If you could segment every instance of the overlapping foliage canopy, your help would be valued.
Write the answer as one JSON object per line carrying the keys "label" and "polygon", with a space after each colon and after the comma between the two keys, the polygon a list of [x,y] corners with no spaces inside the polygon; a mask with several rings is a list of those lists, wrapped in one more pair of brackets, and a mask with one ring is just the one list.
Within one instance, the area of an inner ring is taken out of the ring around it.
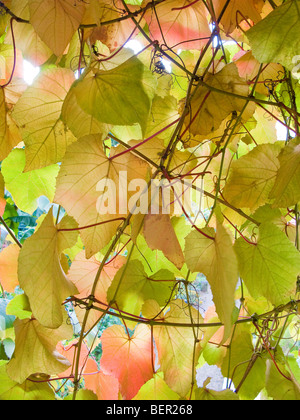
{"label": "overlapping foliage canopy", "polygon": [[[8,0],[0,2],[0,162],[0,215],[2,246],[0,254],[0,399],[151,399],[155,400],[254,399],[259,395],[271,399],[300,399],[298,356],[300,269],[299,236],[300,166],[300,111],[300,0]],[[197,369],[206,363],[220,367],[228,389],[218,392],[197,383]],[[213,296],[213,306],[203,310],[198,280],[201,275],[206,277]],[[23,79],[24,59],[41,69],[30,86]],[[164,185],[156,199],[159,211],[152,211],[148,191],[154,180]],[[181,200],[178,185],[189,191],[190,200]],[[111,184],[116,186],[115,203],[106,194]],[[163,193],[167,188],[171,198],[167,207]],[[128,41],[135,41],[139,51],[133,51]],[[146,199],[147,212],[137,212]],[[105,179],[105,189],[98,186]]]}

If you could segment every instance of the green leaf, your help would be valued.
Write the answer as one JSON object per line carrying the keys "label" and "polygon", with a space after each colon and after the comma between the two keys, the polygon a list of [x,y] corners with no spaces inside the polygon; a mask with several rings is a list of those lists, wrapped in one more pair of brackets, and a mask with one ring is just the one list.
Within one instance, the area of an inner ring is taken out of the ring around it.
{"label": "green leaf", "polygon": [[6,159],[2,162],[2,172],[7,190],[10,192],[18,208],[23,211],[30,214],[36,210],[38,206],[38,198],[41,196],[45,196],[52,202],[55,192],[55,187],[56,177],[59,171],[59,165],[53,165],[28,172],[23,172],[26,164],[25,150],[21,149],[14,149]]}
{"label": "green leaf", "polygon": [[74,87],[74,91],[76,95],[78,104],[82,107],[85,112],[96,117],[102,123],[124,126],[139,123],[144,134],[145,132],[149,114],[156,87],[156,79],[152,74],[143,64],[138,58],[132,57],[124,63],[117,67],[107,71],[93,69],[81,80]]}
{"label": "green leaf", "polygon": [[232,164],[230,176],[227,182],[223,193],[226,200],[233,205],[239,208],[250,208],[252,211],[265,204],[268,200],[271,189],[273,188],[279,167],[279,163],[278,156],[281,150],[281,144],[265,144],[257,146],[254,150],[240,158]]}
{"label": "green leaf", "polygon": [[276,306],[283,304],[295,293],[297,277],[300,273],[300,255],[298,251],[284,233],[275,225],[267,222],[260,225],[258,238],[256,246],[247,242],[243,238],[239,238],[236,242],[234,247],[238,257],[240,274],[253,298],[258,298],[263,296]]}
{"label": "green leaf", "polygon": [[160,306],[164,306],[170,298],[176,281],[173,273],[167,270],[163,269],[150,276],[145,272],[143,264],[137,260],[131,260],[128,264],[121,268],[115,276],[113,281],[107,292],[107,300],[108,302],[112,301],[114,297],[120,309],[139,316],[144,301],[151,299],[156,300]]}
{"label": "green leaf", "polygon": [[6,309],[6,313],[9,315],[13,315],[22,320],[22,319],[26,319],[31,317],[32,315],[28,298],[25,294],[21,294],[14,297],[8,304]]}
{"label": "green leaf", "polygon": [[248,38],[255,57],[260,63],[279,63],[291,70],[295,66],[293,59],[296,55],[300,54],[300,46],[298,41],[300,37],[300,0],[293,0],[286,2],[274,10],[264,19],[249,30],[246,34]]}
{"label": "green leaf", "polygon": [[[224,339],[228,338],[232,325],[232,314],[235,307],[235,291],[238,280],[238,268],[237,259],[233,249],[233,244],[230,235],[222,225],[218,222],[216,232],[211,228],[205,228],[203,231],[208,237],[195,230],[186,237],[185,254],[186,262],[189,269],[193,272],[203,273],[206,277],[211,287],[213,295],[213,299],[216,306],[216,310],[220,319],[225,325]],[[210,236],[215,239],[209,239]]]}
{"label": "green leaf", "polygon": [[279,156],[280,167],[279,167],[274,187],[270,193],[270,197],[275,199],[273,206],[284,208],[295,205],[300,201],[300,138],[298,137],[295,139],[291,140],[283,150]]}
{"label": "green leaf", "polygon": [[142,386],[137,394],[132,400],[149,400],[156,401],[160,400],[171,401],[179,400],[180,396],[171,389],[166,383],[163,378],[163,373],[158,371],[147,383]]}
{"label": "green leaf", "polygon": [[11,379],[6,372],[6,365],[0,365],[0,400],[55,400],[54,394],[52,390],[47,383],[37,383],[27,380],[21,384],[18,383]]}

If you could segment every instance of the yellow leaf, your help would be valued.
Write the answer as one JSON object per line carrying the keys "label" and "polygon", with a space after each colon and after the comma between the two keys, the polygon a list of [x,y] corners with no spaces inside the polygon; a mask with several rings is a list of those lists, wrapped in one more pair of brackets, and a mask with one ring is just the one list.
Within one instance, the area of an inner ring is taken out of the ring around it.
{"label": "yellow leaf", "polygon": [[40,37],[56,56],[63,54],[65,50],[79,26],[85,12],[85,4],[82,2],[71,0],[29,0],[30,21],[36,31]]}
{"label": "yellow leaf", "polygon": [[57,229],[53,222],[53,218],[52,211],[50,211],[39,228],[33,236],[26,240],[20,253],[18,269],[20,286],[25,292],[29,299],[33,314],[38,321],[44,326],[50,328],[57,328],[63,323],[63,308],[62,303],[68,297],[78,293],[76,287],[67,278],[62,268],[60,261],[60,253],[58,248],[59,242],[59,234]]}
{"label": "yellow leaf", "polygon": [[56,348],[57,343],[62,340],[69,338],[72,334],[72,327],[65,324],[58,329],[50,329],[43,326],[36,320],[32,319],[21,320],[17,319],[14,323],[16,335],[15,350],[11,360],[7,366],[7,372],[12,379],[19,383],[23,383],[31,374],[43,374],[52,375],[57,374],[65,370],[70,365],[69,361],[59,354]]}
{"label": "yellow leaf", "polygon": [[186,237],[185,254],[186,262],[189,269],[193,272],[203,273],[210,284],[217,313],[221,321],[225,325],[223,341],[227,339],[230,333],[232,325],[232,314],[235,307],[235,291],[238,280],[238,265],[237,258],[234,251],[231,237],[224,227],[218,221],[216,232],[211,228],[206,228],[203,232],[215,239],[213,240],[203,236],[199,231],[194,231]]}
{"label": "yellow leaf", "polygon": [[[81,229],[80,234],[86,248],[86,255],[88,259],[107,245],[122,222],[121,218],[127,217],[131,197],[133,193],[128,192],[128,206],[125,206],[127,200],[122,200],[121,196],[125,191],[130,180],[140,179],[145,180],[148,172],[148,164],[130,152],[110,160],[103,151],[101,135],[90,135],[83,138],[70,146],[62,163],[57,182],[55,202],[62,205],[70,216],[74,217]],[[112,151],[115,156],[125,150],[119,146]],[[106,208],[106,197],[102,190],[111,185],[108,192],[108,203]]]}
{"label": "yellow leaf", "polygon": [[13,116],[21,128],[22,136],[26,146],[25,150],[26,154],[26,164],[25,171],[28,171],[41,168],[61,161],[68,145],[76,140],[72,133],[67,129],[61,119],[61,111],[64,99],[75,78],[71,70],[60,68],[50,68],[41,73],[32,86],[29,86],[17,103],[13,112]]}

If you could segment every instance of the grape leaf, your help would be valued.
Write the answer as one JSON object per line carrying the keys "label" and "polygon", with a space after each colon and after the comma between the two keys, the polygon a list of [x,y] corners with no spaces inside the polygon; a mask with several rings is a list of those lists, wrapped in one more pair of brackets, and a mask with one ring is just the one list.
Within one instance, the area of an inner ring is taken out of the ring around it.
{"label": "grape leaf", "polygon": [[33,319],[17,320],[14,323],[16,335],[16,344],[15,351],[7,366],[7,372],[12,379],[19,383],[23,383],[31,374],[46,374],[48,375],[57,374],[65,370],[69,366],[69,362],[56,351],[55,348],[58,342],[72,335],[72,328],[64,323],[59,329],[52,329],[42,326],[37,320]]}
{"label": "grape leaf", "polygon": [[102,123],[118,125],[132,125],[136,123],[140,124],[143,134],[145,132],[153,98],[157,83],[155,78],[139,59],[134,56],[117,67],[107,71],[92,69],[83,79],[78,81],[73,89],[75,93],[78,103],[84,111],[98,119]]}
{"label": "grape leaf", "polygon": [[106,329],[103,333],[101,338],[103,351],[101,362],[101,367],[104,373],[115,376],[119,380],[121,393],[124,399],[132,399],[137,393],[142,385],[152,378],[153,374],[151,356],[151,348],[152,344],[150,331],[146,325],[138,325],[132,337],[127,336],[123,327],[116,325]]}
{"label": "grape leaf", "polygon": [[18,265],[19,281],[21,287],[27,295],[34,315],[43,326],[50,328],[57,328],[63,323],[63,309],[62,304],[65,299],[77,293],[76,287],[67,278],[62,268],[60,261],[60,254],[58,250],[58,231],[53,221],[52,211],[50,211],[37,231],[30,238],[26,240],[20,252]]}
{"label": "grape leaf", "polygon": [[280,167],[279,167],[274,187],[270,193],[270,197],[275,199],[273,204],[274,206],[283,208],[295,205],[300,201],[300,181],[299,183],[300,175],[300,139],[298,138],[291,140],[288,144],[282,151],[279,156]]}
{"label": "grape leaf", "polygon": [[279,63],[291,70],[294,66],[293,58],[300,53],[299,43],[297,41],[300,35],[299,25],[300,15],[300,0],[295,0],[286,2],[274,10],[264,19],[247,31],[246,35],[249,40],[255,58],[261,63]]}
{"label": "grape leaf", "polygon": [[269,195],[274,185],[279,167],[279,163],[278,156],[281,150],[281,145],[277,143],[275,144],[269,144],[259,145],[249,153],[243,156],[232,164],[230,176],[226,184],[223,194],[226,200],[233,205],[239,208],[250,208],[252,211],[268,202]]}
{"label": "grape leaf", "polygon": [[252,245],[246,242],[243,238],[239,238],[235,243],[234,248],[238,258],[240,274],[253,298],[257,298],[263,296],[275,305],[280,305],[286,302],[295,291],[297,278],[300,273],[300,254],[287,237],[277,226],[268,222],[260,224],[257,244]]}
{"label": "grape leaf", "polygon": [[29,86],[17,103],[13,111],[13,117],[21,128],[22,136],[26,146],[26,164],[25,171],[28,171],[41,168],[61,161],[65,153],[67,146],[76,140],[72,133],[67,128],[62,121],[61,116],[62,106],[67,93],[75,79],[73,72],[71,70],[62,68],[49,68],[40,73],[38,77],[31,86]]}
{"label": "grape leaf", "polygon": [[30,21],[37,33],[47,46],[58,56],[62,55],[78,28],[85,12],[85,4],[71,0],[55,0],[51,1],[45,0],[28,0],[30,15]]}
{"label": "grape leaf", "polygon": [[216,310],[221,321],[225,324],[224,339],[226,340],[231,331],[232,323],[232,314],[235,307],[235,291],[238,280],[238,265],[236,256],[233,247],[233,243],[230,234],[226,231],[225,227],[218,222],[216,232],[211,228],[205,228],[204,233],[214,239],[210,239],[204,236],[199,232],[195,230],[186,237],[185,254],[186,262],[189,269],[193,272],[203,273],[206,277],[211,287],[213,295],[213,299],[216,306]]}

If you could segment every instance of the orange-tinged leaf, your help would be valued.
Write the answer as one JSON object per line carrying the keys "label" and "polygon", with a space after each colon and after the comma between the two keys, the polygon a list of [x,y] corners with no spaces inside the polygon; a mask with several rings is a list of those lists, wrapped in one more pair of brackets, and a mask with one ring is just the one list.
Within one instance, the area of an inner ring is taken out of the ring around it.
{"label": "orange-tinged leaf", "polygon": [[[236,0],[232,0],[228,6],[225,11],[221,20],[221,23],[226,33],[229,34],[234,31],[235,28],[238,27],[239,23],[246,19],[251,19],[255,23],[259,22],[261,19],[260,11],[261,12],[264,5],[264,0],[250,0],[244,1]],[[217,18],[220,16],[226,4],[226,0],[213,0],[213,4],[215,13]]]}
{"label": "orange-tinged leaf", "polygon": [[122,326],[116,325],[106,329],[101,338],[102,342],[103,354],[101,360],[101,367],[103,372],[114,376],[119,380],[121,393],[124,399],[132,399],[137,393],[143,384],[152,378],[153,374],[151,357],[151,348],[152,344],[150,330],[146,325],[138,325],[132,337],[129,338]]}
{"label": "orange-tinged leaf", "polygon": [[[78,340],[74,339],[66,345],[65,346],[61,340],[59,343],[57,343],[56,349],[63,357],[69,361],[70,367],[66,370],[60,373],[58,376],[62,378],[65,377],[71,376],[73,372],[73,363],[75,359],[76,351],[76,345],[78,344]],[[89,350],[86,345],[87,344],[83,343],[80,351],[79,370],[80,372],[84,370],[89,354]]]}
{"label": "orange-tinged leaf", "polygon": [[85,12],[85,3],[71,0],[28,0],[30,15],[30,21],[36,31],[40,37],[45,43],[54,53],[55,55],[60,56],[65,50],[79,26]]}
{"label": "orange-tinged leaf", "polygon": [[2,249],[0,253],[0,282],[3,288],[9,293],[13,293],[16,287],[19,284],[18,279],[18,274],[17,270],[18,264],[18,260],[20,249],[18,245],[11,245],[6,248]]}
{"label": "orange-tinged leaf", "polygon": [[119,399],[119,384],[118,380],[114,376],[106,375],[98,368],[97,363],[93,359],[89,358],[87,361],[86,366],[84,371],[85,387],[88,389],[93,391],[97,396],[99,400],[107,401]]}
{"label": "orange-tinged leaf", "polygon": [[[145,238],[148,245],[150,249],[155,250],[161,250],[164,254],[168,260],[169,260],[179,269],[183,268],[184,260],[184,256],[180,245],[173,227],[169,215],[155,215],[149,214],[145,216],[143,232]],[[164,235],[158,235],[157,232],[162,232]]]}
{"label": "orange-tinged leaf", "polygon": [[42,326],[36,319],[16,320],[14,324],[16,336],[16,345],[14,353],[7,367],[7,371],[10,377],[18,383],[22,383],[32,374],[46,374],[50,375],[58,374],[66,369],[69,365],[69,361],[59,354],[56,349],[57,343],[63,339],[68,338],[72,335],[72,327],[64,324],[58,329],[52,329]]}
{"label": "orange-tinged leaf", "polygon": [[[68,277],[78,290],[79,294],[75,296],[84,299],[90,296],[95,279],[100,267],[100,261],[94,257],[92,257],[88,260],[86,259],[84,250],[83,252],[78,253],[73,262],[68,273]],[[103,267],[94,295],[98,302],[95,302],[95,306],[99,306],[103,309],[107,309],[104,305],[108,303],[106,298],[108,289],[116,273],[126,262],[126,258],[122,256],[119,256]],[[98,310],[91,310],[89,316],[86,327],[88,329],[93,326],[101,314]],[[85,311],[76,306],[75,310],[79,323],[83,319]],[[99,302],[103,302],[102,306]]]}
{"label": "orange-tinged leaf", "polygon": [[58,231],[56,226],[54,225],[52,211],[50,211],[39,228],[32,237],[26,240],[20,252],[18,264],[18,269],[20,286],[28,296],[33,313],[40,323],[46,327],[53,328],[59,327],[63,321],[63,308],[62,304],[65,299],[77,293],[76,287],[67,278],[62,268],[60,261],[60,253],[58,249]]}
{"label": "orange-tinged leaf", "polygon": [[5,210],[6,205],[6,201],[4,197],[4,192],[5,190],[4,185],[4,181],[2,173],[0,171],[0,216],[2,216]]}
{"label": "orange-tinged leaf", "polygon": [[[41,39],[31,24],[18,22],[18,24],[14,24],[13,29],[14,36],[16,44],[23,54],[23,57],[32,63],[33,65],[38,66],[43,64],[49,59],[53,52],[47,46]],[[12,0],[11,4],[8,6],[15,15],[22,18],[22,19],[29,20],[30,16],[29,8],[28,4],[28,0]],[[12,44],[12,35],[11,30],[12,29],[8,28],[8,33],[6,41]]]}
{"label": "orange-tinged leaf", "polygon": [[0,88],[0,161],[7,157],[13,148],[19,144],[22,140],[21,135],[19,131],[11,117],[10,113],[7,112],[7,107],[6,102],[5,92],[3,88]]}

